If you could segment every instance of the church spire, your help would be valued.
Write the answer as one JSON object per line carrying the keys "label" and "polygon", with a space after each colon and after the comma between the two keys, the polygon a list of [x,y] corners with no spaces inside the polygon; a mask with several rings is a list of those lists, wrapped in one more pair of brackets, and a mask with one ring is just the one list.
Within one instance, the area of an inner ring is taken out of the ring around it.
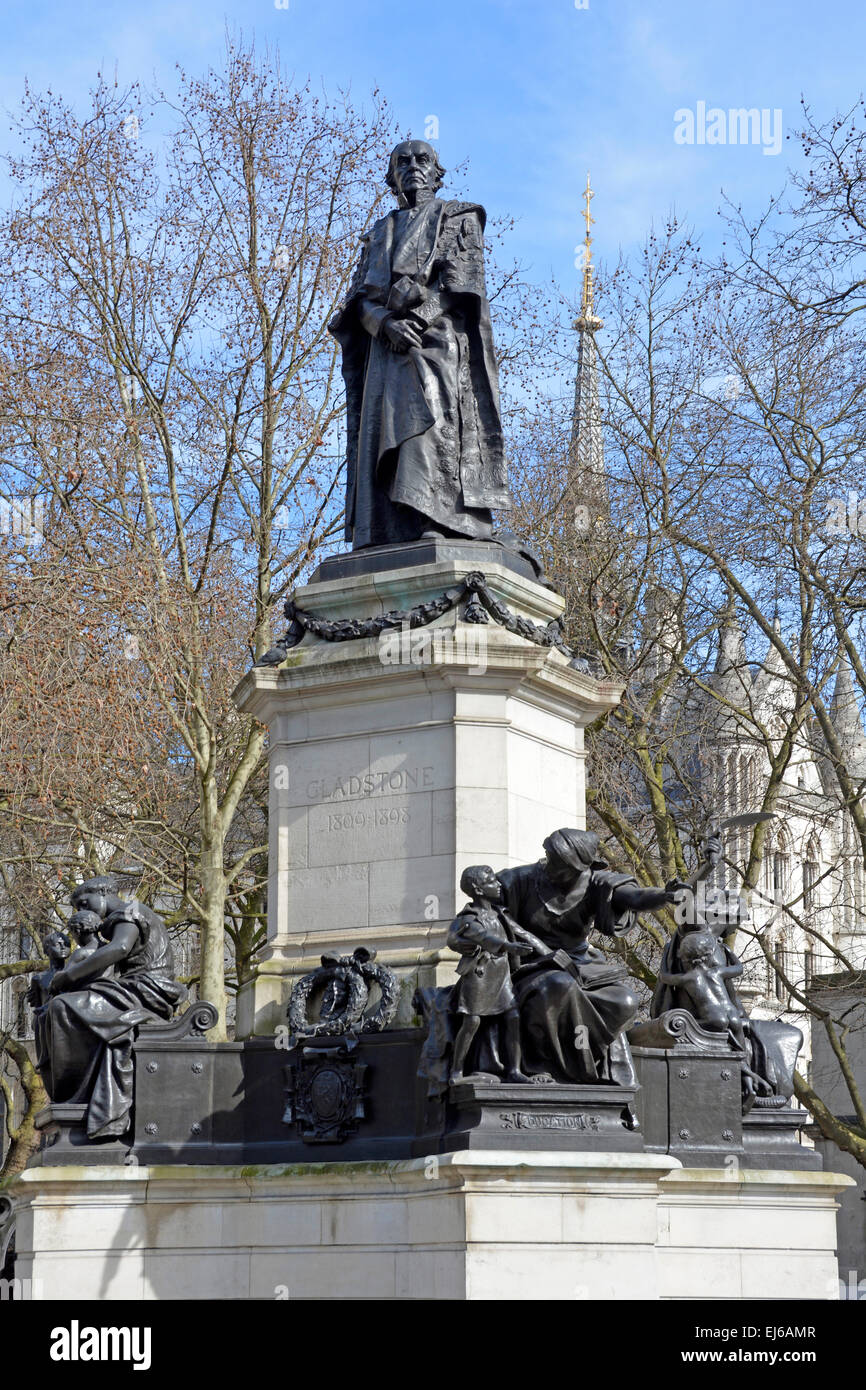
{"label": "church spire", "polygon": [[866,775],[866,736],[861,719],[857,694],[854,684],[849,656],[842,645],[833,695],[828,712],[850,771],[859,776]]}
{"label": "church spire", "polygon": [[723,703],[718,708],[718,716],[723,726],[732,726],[737,723],[737,711],[750,708],[753,679],[747,658],[744,635],[731,595],[721,616],[719,643],[714,670],[708,681]]}
{"label": "church spire", "polygon": [[597,195],[591,188],[590,175],[588,171],[584,197],[585,206],[584,213],[585,229],[583,263],[583,279],[581,305],[581,315],[575,326],[582,330],[591,324],[592,329],[601,326],[601,321],[594,318],[594,267],[592,263],[592,244],[591,227],[596,222],[590,211],[591,200]]}
{"label": "church spire", "polygon": [[569,455],[570,468],[576,502],[588,507],[591,519],[601,519],[607,516],[608,500],[601,425],[595,333],[604,324],[594,311],[594,275],[591,228],[595,221],[589,209],[594,196],[588,172],[584,197],[585,235],[583,245],[583,274],[580,315],[573,325],[579,334],[578,361]]}
{"label": "church spire", "polygon": [[[580,315],[573,324],[579,335],[577,372],[568,456],[569,493],[574,503],[574,524],[578,532],[597,539],[609,533],[611,524],[610,492],[604,458],[595,332],[604,326],[594,309],[594,273],[591,229],[595,220],[590,211],[591,200],[595,197],[588,172],[584,194],[583,272]],[[632,650],[631,623],[624,615],[626,595],[613,570],[608,573],[605,562],[605,578],[598,574],[592,587],[598,622],[609,628],[617,627],[618,633],[615,648],[621,658],[630,662]],[[603,551],[610,551],[609,534]]]}

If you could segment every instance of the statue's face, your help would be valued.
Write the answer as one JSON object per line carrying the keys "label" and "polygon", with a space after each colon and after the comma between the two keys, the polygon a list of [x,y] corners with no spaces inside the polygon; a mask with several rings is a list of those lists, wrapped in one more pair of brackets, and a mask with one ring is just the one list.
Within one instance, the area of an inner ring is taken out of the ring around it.
{"label": "statue's face", "polygon": [[479,879],[479,887],[480,895],[487,900],[493,902],[500,902],[502,898],[502,889],[495,872],[491,871]]}
{"label": "statue's face", "polygon": [[577,876],[576,872],[555,855],[547,855],[546,860],[548,876],[555,885],[562,888],[568,888]]}
{"label": "statue's face", "polygon": [[700,937],[696,934],[689,936],[687,945],[681,953],[686,964],[706,964],[712,961],[715,949],[714,939],[701,932]]}
{"label": "statue's face", "polygon": [[404,200],[411,205],[418,200],[419,196],[430,196],[435,191],[438,181],[435,152],[428,143],[421,141],[407,141],[396,147],[392,160],[392,167],[399,192]]}
{"label": "statue's face", "polygon": [[68,922],[68,927],[79,944],[87,942],[97,935],[100,923],[100,919],[96,913],[83,911],[74,915]]}
{"label": "statue's face", "polygon": [[105,894],[100,890],[92,890],[82,893],[74,894],[72,898],[73,905],[77,911],[89,911],[95,913],[100,919],[105,916],[106,902]]}

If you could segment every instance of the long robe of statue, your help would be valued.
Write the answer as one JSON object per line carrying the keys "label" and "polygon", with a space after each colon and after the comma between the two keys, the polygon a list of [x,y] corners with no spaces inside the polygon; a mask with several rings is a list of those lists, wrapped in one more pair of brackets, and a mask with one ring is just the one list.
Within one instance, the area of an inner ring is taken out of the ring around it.
{"label": "long robe of statue", "polygon": [[355,548],[412,541],[431,533],[483,539],[493,534],[493,512],[511,508],[503,449],[497,372],[484,274],[483,235],[486,212],[476,203],[438,200],[434,195],[444,173],[431,146],[421,141],[398,144],[391,156],[388,179],[401,205],[375,223],[367,235],[347,300],[329,327],[343,348],[343,371],[347,395],[347,474],[346,535]]}

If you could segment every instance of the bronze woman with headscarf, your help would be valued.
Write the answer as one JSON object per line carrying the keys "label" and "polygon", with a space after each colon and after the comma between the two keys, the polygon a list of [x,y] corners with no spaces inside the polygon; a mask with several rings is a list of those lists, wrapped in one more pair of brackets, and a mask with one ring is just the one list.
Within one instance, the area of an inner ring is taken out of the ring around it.
{"label": "bronze woman with headscarf", "polygon": [[599,837],[592,832],[566,828],[555,832],[544,841],[545,858],[535,864],[499,871],[507,912],[551,949],[549,955],[534,959],[514,972],[513,979],[518,998],[527,1071],[549,1074],[556,1082],[637,1084],[632,1060],[623,1034],[637,1015],[638,1002],[625,967],[588,944],[592,929],[612,938],[624,934],[634,925],[637,912],[653,910],[673,901],[674,894],[663,888],[642,888],[632,875],[612,871],[599,855]]}

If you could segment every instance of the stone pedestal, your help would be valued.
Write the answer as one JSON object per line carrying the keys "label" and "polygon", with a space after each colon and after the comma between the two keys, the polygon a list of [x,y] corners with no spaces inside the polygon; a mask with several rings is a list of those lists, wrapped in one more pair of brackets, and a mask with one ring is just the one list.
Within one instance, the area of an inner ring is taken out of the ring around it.
{"label": "stone pedestal", "polygon": [[27,1169],[10,1189],[16,1205],[16,1274],[39,1298],[69,1301],[132,1299],[445,1299],[450,1300],[835,1299],[839,1293],[835,1256],[835,1197],[852,1179],[825,1173],[741,1172],[736,1179],[721,1169],[683,1169],[674,1158],[646,1153],[462,1152],[407,1161],[254,1167],[64,1167]]}
{"label": "stone pedestal", "polygon": [[[474,862],[502,868],[539,859],[543,838],[560,825],[585,826],[583,728],[619,700],[620,688],[578,671],[553,645],[541,645],[493,620],[467,622],[465,597],[429,624],[345,641],[328,641],[307,633],[281,666],[253,668],[234,692],[238,706],[270,727],[268,944],[256,976],[241,992],[238,1005],[238,1034],[267,1033],[283,1022],[292,981],[316,964],[322,952],[344,952],[364,944],[378,948],[378,959],[408,976],[399,1023],[409,1022],[413,987],[451,978],[444,937],[458,907],[460,872]],[[352,555],[328,561],[295,599],[298,608],[330,620],[346,621],[411,610],[461,588],[467,573],[483,571],[491,595],[513,615],[541,628],[561,615],[564,600],[533,578],[530,566],[492,543],[417,543],[387,556]]]}

